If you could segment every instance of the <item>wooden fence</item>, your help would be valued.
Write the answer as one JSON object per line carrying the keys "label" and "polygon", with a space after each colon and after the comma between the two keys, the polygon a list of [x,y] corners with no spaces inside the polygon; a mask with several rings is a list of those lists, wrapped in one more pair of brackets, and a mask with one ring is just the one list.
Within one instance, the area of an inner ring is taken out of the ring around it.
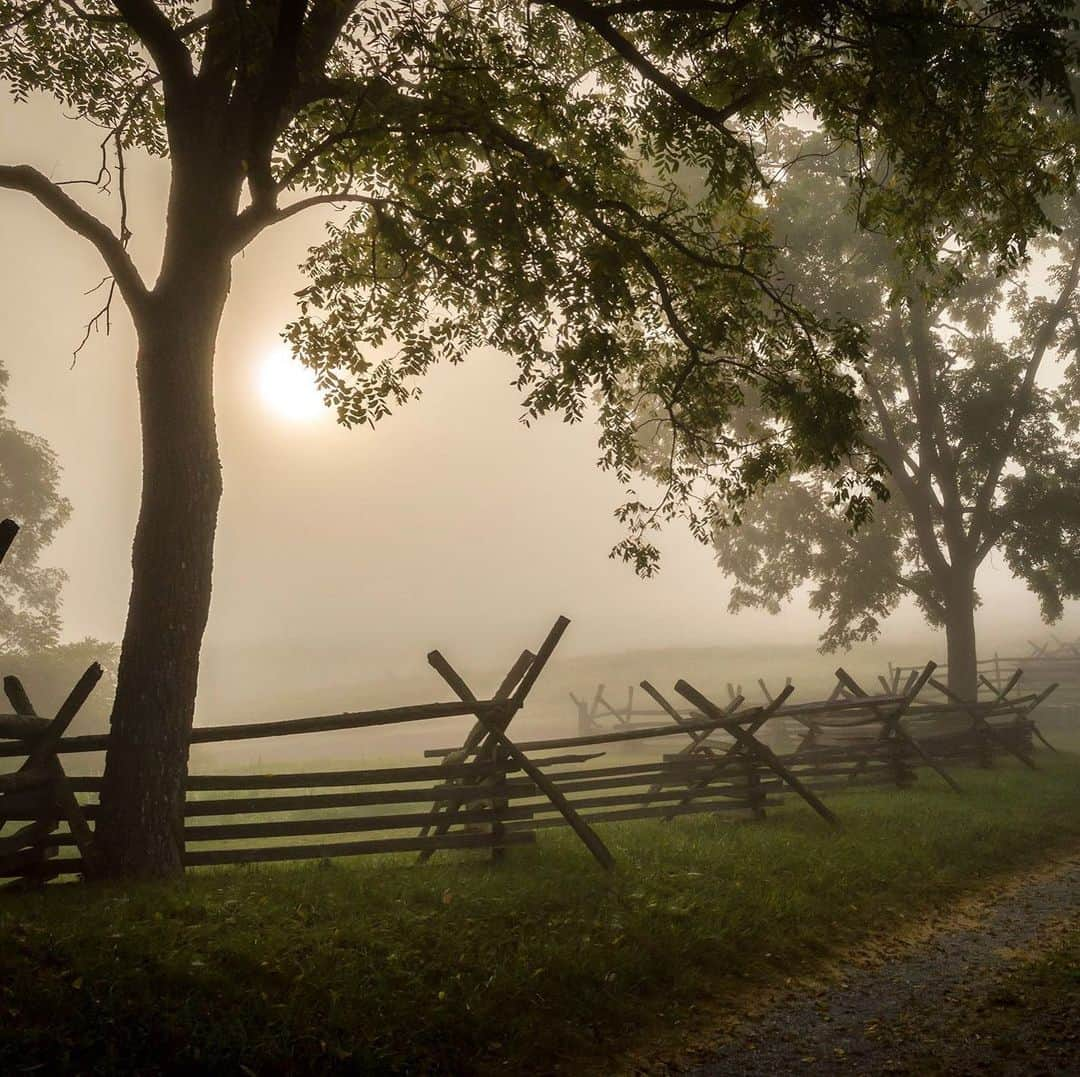
{"label": "wooden fence", "polygon": [[[520,751],[568,750],[642,742],[679,735],[689,738],[689,749],[659,759],[562,770],[547,779],[579,821],[587,825],[650,818],[670,819],[687,814],[739,813],[750,817],[763,817],[765,808],[782,802],[771,793],[787,790],[802,797],[831,824],[837,823],[834,814],[803,786],[755,735],[791,692],[789,687],[771,706],[750,708],[733,717],[726,708],[716,707],[681,682],[677,690],[687,689],[691,715],[674,708],[646,681],[643,687],[658,702],[654,712],[677,723],[641,723],[576,736],[520,742]],[[528,831],[571,823],[573,816],[563,809],[550,791],[525,779],[508,783],[508,796],[522,799],[533,812],[528,819],[506,823],[507,831]],[[431,749],[425,754],[447,760],[460,758],[463,749]],[[718,733],[727,733],[732,743],[714,749],[709,741]],[[588,843],[600,862],[608,865],[611,855],[597,848],[598,839]]]}
{"label": "wooden fence", "polygon": [[[184,864],[202,866],[415,851],[425,860],[439,850],[489,849],[497,858],[505,848],[533,842],[538,828],[569,825],[605,869],[614,865],[612,855],[592,827],[596,822],[739,811],[760,817],[767,806],[780,802],[769,793],[786,786],[803,796],[831,823],[836,818],[754,739],[754,732],[787,697],[789,688],[770,707],[748,709],[733,720],[722,710],[693,701],[697,717],[680,716],[678,730],[696,746],[723,729],[731,733],[734,745],[720,754],[690,752],[648,763],[591,765],[603,753],[587,750],[601,745],[671,736],[670,725],[514,743],[507,730],[570,622],[560,617],[535,655],[524,651],[491,699],[480,700],[438,651],[428,657],[459,698],[455,702],[192,730],[192,744],[365,728],[473,714],[476,724],[460,747],[429,751],[441,763],[407,767],[250,775],[190,775],[187,780],[183,827]],[[65,737],[64,732],[102,673],[93,665],[52,720],[37,718],[16,679],[8,677],[4,687],[15,713],[0,716],[0,757],[20,760],[20,770],[0,777],[0,819],[18,826],[0,845],[0,875],[34,886],[62,875],[93,875],[96,861],[93,826],[100,810],[101,777],[67,775],[61,757],[107,749],[108,735]]]}
{"label": "wooden fence", "polygon": [[[920,670],[911,670],[902,684],[900,669],[893,667],[888,678],[879,678],[882,694],[872,695],[842,668],[836,671],[836,685],[827,699],[803,704],[786,704],[792,689],[790,681],[776,697],[759,681],[766,704],[746,710],[740,690],[729,684],[726,704],[722,707],[680,681],[675,690],[685,701],[676,707],[646,681],[639,685],[672,721],[667,736],[683,735],[686,721],[706,714],[741,725],[749,719],[757,746],[766,749],[808,789],[859,783],[886,783],[902,788],[911,785],[921,767],[932,770],[956,792],[961,787],[946,767],[973,764],[989,767],[999,755],[1010,755],[1033,769],[1033,738],[1052,748],[1032,715],[1056,689],[1056,684],[1022,695],[1017,695],[1023,674],[1018,670],[998,687],[986,682],[992,694],[975,702],[961,700],[934,676],[938,668],[931,662]],[[608,705],[601,685],[588,706],[574,696],[580,724],[611,739],[629,739],[637,717],[659,712],[631,705],[618,709]],[[669,760],[715,752],[717,736],[695,737]],[[739,742],[734,727],[718,727],[728,748]],[[580,736],[561,742],[567,745],[584,741]]]}
{"label": "wooden fence", "polygon": [[[316,772],[188,776],[182,824],[183,862],[190,867],[409,852],[426,861],[438,851],[482,849],[498,860],[509,847],[531,843],[539,829],[568,825],[605,869],[615,863],[595,824],[702,814],[761,820],[787,797],[798,797],[832,827],[840,822],[821,794],[854,782],[908,787],[921,767],[931,770],[958,793],[962,787],[949,771],[957,762],[989,765],[1003,752],[1034,768],[1032,737],[1044,739],[1031,714],[1055,689],[1018,695],[1021,673],[988,685],[991,697],[974,702],[959,700],[935,676],[934,663],[906,675],[894,667],[874,696],[841,668],[828,699],[794,704],[791,680],[774,694],[760,681],[764,703],[747,707],[740,685],[728,685],[726,701],[718,702],[682,679],[673,686],[677,703],[644,680],[621,708],[608,703],[601,685],[588,706],[575,697],[580,724],[577,736],[515,741],[508,731],[570,622],[560,616],[536,652],[523,651],[490,698],[480,699],[441,653],[433,650],[427,659],[456,697],[454,701],[192,730],[191,744],[344,731],[471,716],[475,724],[459,746],[428,750],[429,764]],[[69,726],[103,674],[93,663],[52,718],[39,717],[17,677],[2,682],[13,713],[0,714],[0,758],[16,761],[18,769],[0,774],[0,877],[36,886],[59,876],[93,875],[99,864],[93,831],[100,812],[101,777],[68,775],[62,757],[107,750],[109,735],[66,736]],[[652,758],[599,759],[612,748],[668,742],[678,737],[679,746]],[[18,529],[0,522],[0,560]],[[799,730],[788,747],[778,748],[777,728]]]}
{"label": "wooden fence", "polygon": [[[491,699],[479,700],[438,651],[428,657],[459,698],[454,702],[193,730],[192,744],[354,729],[471,715],[476,724],[460,746],[426,751],[442,762],[367,770],[188,776],[183,830],[184,862],[190,867],[415,851],[423,861],[441,850],[486,849],[497,859],[507,847],[533,842],[537,829],[569,825],[605,869],[615,862],[594,826],[599,823],[700,814],[761,819],[786,796],[798,796],[831,826],[839,821],[821,794],[852,782],[910,786],[919,767],[931,769],[959,793],[961,786],[948,771],[956,762],[990,763],[996,753],[1010,753],[1032,768],[1031,735],[1040,735],[1031,714],[1050,691],[1018,696],[1019,672],[990,700],[961,702],[933,677],[934,664],[887,693],[871,695],[840,669],[837,691],[827,700],[791,705],[791,684],[762,706],[744,707],[740,695],[721,705],[685,681],[675,683],[678,707],[646,680],[640,686],[667,722],[635,723],[575,736],[514,742],[507,731],[569,622],[561,617],[535,655],[524,651]],[[21,760],[20,770],[0,776],[0,819],[18,828],[0,839],[0,875],[36,885],[61,875],[94,874],[94,832],[101,778],[66,775],[61,759],[66,753],[103,751],[108,735],[65,737],[64,732],[102,674],[91,665],[52,720],[38,718],[16,678],[7,678],[3,686],[15,713],[0,716],[0,756]],[[612,746],[674,738],[686,742],[656,759],[596,762]],[[779,754],[767,744],[762,732],[775,721],[797,723],[804,735],[794,750]]]}
{"label": "wooden fence", "polygon": [[[508,826],[531,818],[534,808],[520,803],[518,774],[528,775],[530,787],[551,792],[541,768],[586,762],[593,756],[563,753],[533,761],[515,746],[504,730],[519,711],[569,623],[560,617],[535,655],[524,651],[492,699],[478,699],[465,689],[455,701],[251,724],[195,728],[190,737],[193,744],[359,729],[472,715],[477,729],[469,743],[477,748],[446,764],[321,772],[188,776],[183,820],[184,864],[194,866],[350,856],[372,853],[486,848],[497,850],[534,841],[534,834]],[[6,678],[3,686],[14,713],[0,715],[0,758],[18,760],[18,770],[0,775],[0,832],[9,822],[17,828],[0,836],[0,877],[38,884],[61,875],[93,875],[97,861],[93,828],[100,811],[101,776],[68,776],[62,756],[107,750],[109,734],[68,737],[63,735],[102,674],[97,664],[90,666],[52,720],[38,717],[17,678]],[[327,842],[318,839],[333,835],[350,839]]]}
{"label": "wooden fence", "polygon": [[[1000,690],[1015,669],[1022,668],[1029,681],[1043,682],[1048,678],[1053,678],[1060,683],[1072,682],[1080,684],[1080,638],[1074,641],[1062,640],[1054,636],[1040,644],[1029,640],[1030,653],[1023,656],[1003,656],[996,652],[990,657],[978,659],[977,664],[982,685],[992,691]],[[889,677],[910,675],[912,667],[889,664]],[[946,662],[938,667],[941,672],[949,668]]]}
{"label": "wooden fence", "polygon": [[[586,735],[596,732],[610,732],[654,725],[657,718],[671,717],[671,712],[662,707],[643,705],[635,700],[636,685],[628,686],[625,703],[612,704],[607,697],[607,686],[601,682],[588,702],[571,691],[569,695],[577,711],[577,727],[580,735]],[[740,705],[746,700],[742,684],[727,682],[726,687],[728,705]],[[775,696],[763,679],[759,679],[757,683],[765,700],[771,703]],[[683,716],[695,715],[699,712],[686,704],[675,708]],[[787,676],[783,688],[791,687],[792,679]]]}
{"label": "wooden fence", "polygon": [[919,673],[911,675],[898,695],[896,678],[888,685],[893,695],[871,696],[841,669],[837,674],[845,684],[843,699],[864,704],[860,714],[847,720],[833,713],[803,721],[804,735],[789,761],[815,785],[860,782],[883,782],[903,788],[913,783],[918,767],[933,769],[957,793],[961,786],[948,770],[958,765],[991,766],[998,755],[1010,755],[1035,770],[1031,738],[1037,737],[1049,746],[1031,714],[1054,691],[1053,685],[1039,693],[1015,695],[1023,674],[1019,670],[990,698],[973,702],[960,699],[933,675],[936,669],[931,663]]}

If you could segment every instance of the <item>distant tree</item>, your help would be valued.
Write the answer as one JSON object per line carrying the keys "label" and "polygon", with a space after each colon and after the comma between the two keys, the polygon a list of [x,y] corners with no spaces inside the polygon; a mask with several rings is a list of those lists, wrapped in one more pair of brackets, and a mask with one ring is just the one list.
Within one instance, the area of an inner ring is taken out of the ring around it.
{"label": "distant tree", "polygon": [[[890,240],[855,232],[842,170],[817,138],[802,143],[808,156],[774,197],[778,234],[787,238],[783,267],[795,290],[817,311],[841,313],[858,321],[867,335],[861,394],[865,425],[861,440],[887,465],[888,503],[877,506],[872,520],[855,531],[827,494],[835,477],[818,468],[795,474],[742,507],[740,528],[717,528],[714,538],[719,565],[736,579],[730,608],[763,607],[776,612],[803,586],[811,584],[810,606],[828,619],[822,649],[831,650],[876,637],[881,621],[906,595],[914,598],[930,623],[946,630],[949,686],[971,699],[977,691],[975,618],[977,571],[994,549],[1000,551],[1009,567],[1038,597],[1044,617],[1051,622],[1061,616],[1063,599],[1080,597],[1080,455],[1075,398],[1061,383],[1064,371],[1075,373],[1080,342],[1080,203],[1073,199],[1055,214],[1061,233],[1042,245],[1049,296],[1033,290],[1028,272],[1002,276],[979,260],[958,287],[954,268],[964,253],[952,237],[942,240],[935,274],[906,272]],[[1055,359],[1060,364],[1057,376],[1046,369]]]}
{"label": "distant tree", "polygon": [[6,415],[9,372],[0,364],[0,505],[4,514],[19,523],[21,529],[0,567],[0,651],[27,653],[54,646],[59,638],[61,593],[66,576],[62,569],[39,566],[40,555],[71,515],[71,503],[59,493],[61,469],[48,443],[38,436],[20,429]]}
{"label": "distant tree", "polygon": [[[930,209],[1007,257],[1044,223],[1036,198],[1056,175],[1051,161],[1015,154],[1016,130],[1029,128],[1031,95],[1068,92],[1064,63],[1071,5],[1057,0],[814,2],[591,3],[586,0],[212,0],[0,0],[0,71],[19,100],[42,91],[103,132],[99,183],[120,195],[116,231],[87,211],[66,188],[29,165],[0,165],[0,186],[24,191],[97,248],[136,326],[144,482],[97,837],[111,873],[168,874],[181,866],[178,830],[201,644],[210,602],[213,541],[222,486],[212,398],[214,350],[235,257],[265,229],[312,207],[353,206],[311,256],[299,319],[289,334],[347,424],[376,419],[416,393],[416,380],[438,359],[458,361],[479,344],[493,345],[514,357],[528,414],[556,411],[575,419],[599,390],[603,465],[627,476],[636,461],[635,400],[652,396],[675,433],[665,512],[691,504],[697,478],[719,499],[772,476],[782,463],[836,462],[852,442],[855,424],[849,381],[837,372],[857,343],[848,326],[820,324],[775,287],[768,234],[757,207],[767,177],[757,151],[762,133],[792,106],[811,108],[835,136],[862,149],[851,178],[868,193],[867,210],[903,232]],[[135,148],[168,159],[172,177],[157,281],[149,285],[130,255],[124,160]],[[782,431],[758,463],[752,446],[715,433],[751,383]],[[689,204],[671,178],[681,162],[694,162],[708,177],[704,198]],[[631,541],[623,550],[647,571],[655,551]],[[876,184],[875,161],[893,161],[890,184]],[[632,527],[650,512],[633,500],[623,514]]]}
{"label": "distant tree", "polygon": [[106,732],[114,690],[119,648],[117,644],[86,637],[82,640],[25,650],[0,649],[0,669],[4,676],[13,675],[19,677],[39,714],[48,716],[53,714],[90,663],[97,662],[103,667],[104,676],[77,715],[71,732],[78,734]]}

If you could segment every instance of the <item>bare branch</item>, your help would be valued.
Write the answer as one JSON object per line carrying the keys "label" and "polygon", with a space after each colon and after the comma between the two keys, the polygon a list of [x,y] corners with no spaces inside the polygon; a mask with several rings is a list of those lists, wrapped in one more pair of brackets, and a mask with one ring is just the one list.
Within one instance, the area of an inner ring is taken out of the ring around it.
{"label": "bare branch", "polygon": [[100,220],[82,207],[56,184],[35,168],[27,165],[0,165],[0,188],[23,191],[31,195],[71,230],[87,239],[95,246],[115,280],[116,285],[128,306],[136,314],[141,310],[148,296],[148,291],[135,265],[120,239]]}
{"label": "bare branch", "polygon": [[105,335],[109,335],[111,331],[111,309],[117,286],[115,278],[107,277],[86,294],[90,295],[106,283],[109,285],[105,301],[102,307],[90,318],[85,327],[84,334],[79,344],[74,350],[72,357],[72,367],[86,345],[92,333],[98,330],[103,320]]}
{"label": "bare branch", "polygon": [[308,209],[324,205],[364,204],[380,208],[388,205],[388,200],[356,193],[343,191],[309,196],[283,207],[269,206],[251,206],[239,214],[236,220],[236,233],[233,243],[233,250],[239,251],[254,239],[261,231],[270,226],[279,223]]}

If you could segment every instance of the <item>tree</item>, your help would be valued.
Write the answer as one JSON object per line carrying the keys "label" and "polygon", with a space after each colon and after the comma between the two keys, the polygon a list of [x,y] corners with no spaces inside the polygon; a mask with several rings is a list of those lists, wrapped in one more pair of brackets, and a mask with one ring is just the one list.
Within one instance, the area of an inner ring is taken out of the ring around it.
{"label": "tree", "polygon": [[[222,487],[212,400],[214,347],[236,255],[268,227],[313,207],[353,207],[306,263],[311,280],[289,335],[346,423],[374,420],[416,392],[416,380],[437,359],[457,361],[482,342],[513,356],[528,414],[557,410],[575,419],[599,390],[603,464],[629,476],[636,458],[634,402],[655,397],[676,434],[666,511],[688,504],[707,438],[714,496],[734,495],[789,463],[836,462],[853,440],[856,419],[848,377],[837,373],[858,343],[847,325],[823,324],[792,304],[772,276],[772,251],[756,198],[766,181],[754,139],[792,105],[811,107],[837,136],[861,148],[853,178],[868,194],[867,205],[901,232],[932,204],[962,232],[970,226],[971,192],[995,180],[975,228],[987,245],[1007,254],[1044,223],[1036,197],[1055,177],[1051,163],[1037,157],[998,168],[1004,124],[982,120],[1008,113],[1026,125],[1030,95],[1067,94],[1068,4],[1051,0],[960,5],[911,0],[865,5],[840,0],[788,3],[371,0],[216,0],[206,6],[168,0],[0,0],[0,71],[19,100],[41,90],[104,132],[98,185],[113,185],[120,199],[115,231],[30,165],[0,165],[0,186],[24,191],[97,248],[136,327],[144,462],[143,489],[97,837],[112,873],[167,874],[181,867],[177,831],[202,636],[209,608],[214,533]],[[151,285],[129,255],[125,157],[136,149],[168,160],[171,180],[161,266]],[[753,447],[715,433],[751,384],[784,431],[757,465]],[[671,177],[688,160],[708,175],[704,198],[688,203]],[[875,182],[874,160],[893,158],[896,178],[887,189]],[[648,570],[653,551],[631,541],[622,551]],[[633,499],[623,515],[634,526],[649,510]],[[927,156],[927,144],[952,155],[947,171]]]}
{"label": "tree", "polygon": [[43,438],[20,429],[4,415],[9,372],[0,364],[0,502],[4,513],[20,523],[20,532],[4,560],[0,576],[0,650],[24,654],[55,646],[59,638],[61,591],[67,576],[61,569],[39,566],[39,556],[70,516],[71,504],[59,491],[61,469],[51,448]]}
{"label": "tree", "polygon": [[67,695],[91,662],[97,662],[103,667],[104,675],[79,711],[71,728],[73,735],[98,734],[106,732],[114,688],[119,649],[117,644],[87,637],[82,640],[23,650],[0,650],[0,668],[5,676],[12,675],[19,677],[39,713],[47,716],[55,714]]}
{"label": "tree", "polygon": [[[865,425],[861,440],[886,464],[889,500],[876,508],[873,520],[854,530],[825,494],[831,477],[819,469],[792,476],[743,508],[741,529],[718,529],[714,535],[718,564],[736,579],[731,607],[761,606],[776,612],[800,586],[813,584],[809,605],[829,620],[821,642],[830,650],[878,636],[880,621],[906,595],[914,598],[930,623],[946,630],[949,687],[971,699],[978,691],[975,625],[977,571],[993,549],[1001,551],[1009,567],[1037,595],[1046,620],[1061,617],[1063,599],[1080,597],[1080,451],[1074,399],[1066,387],[1049,388],[1040,377],[1053,358],[1075,370],[1080,339],[1080,203],[1074,198],[1054,214],[1061,232],[1042,244],[1049,295],[1033,290],[1028,271],[1002,277],[979,259],[958,285],[955,267],[963,252],[951,238],[941,241],[936,275],[906,273],[889,239],[854,233],[841,169],[826,155],[809,159],[776,197],[777,227],[789,239],[784,267],[796,290],[818,309],[842,309],[862,325],[868,337],[861,393]],[[820,138],[803,144],[807,154],[824,153]]]}

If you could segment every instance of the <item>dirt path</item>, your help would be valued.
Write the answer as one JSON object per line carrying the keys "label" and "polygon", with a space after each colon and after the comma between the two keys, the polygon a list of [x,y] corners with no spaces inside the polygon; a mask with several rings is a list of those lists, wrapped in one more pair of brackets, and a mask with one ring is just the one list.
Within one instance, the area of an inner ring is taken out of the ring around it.
{"label": "dirt path", "polygon": [[[848,1074],[1080,1074],[1080,975],[1076,965],[1080,912],[1080,853],[1075,853],[1038,872],[1008,882],[895,945],[878,943],[839,965],[828,981],[794,986],[772,997],[761,1013],[739,1020],[701,1054],[696,1065],[676,1070],[687,1077],[719,1077],[725,1075]],[[1045,966],[1057,979],[1035,974]]]}

